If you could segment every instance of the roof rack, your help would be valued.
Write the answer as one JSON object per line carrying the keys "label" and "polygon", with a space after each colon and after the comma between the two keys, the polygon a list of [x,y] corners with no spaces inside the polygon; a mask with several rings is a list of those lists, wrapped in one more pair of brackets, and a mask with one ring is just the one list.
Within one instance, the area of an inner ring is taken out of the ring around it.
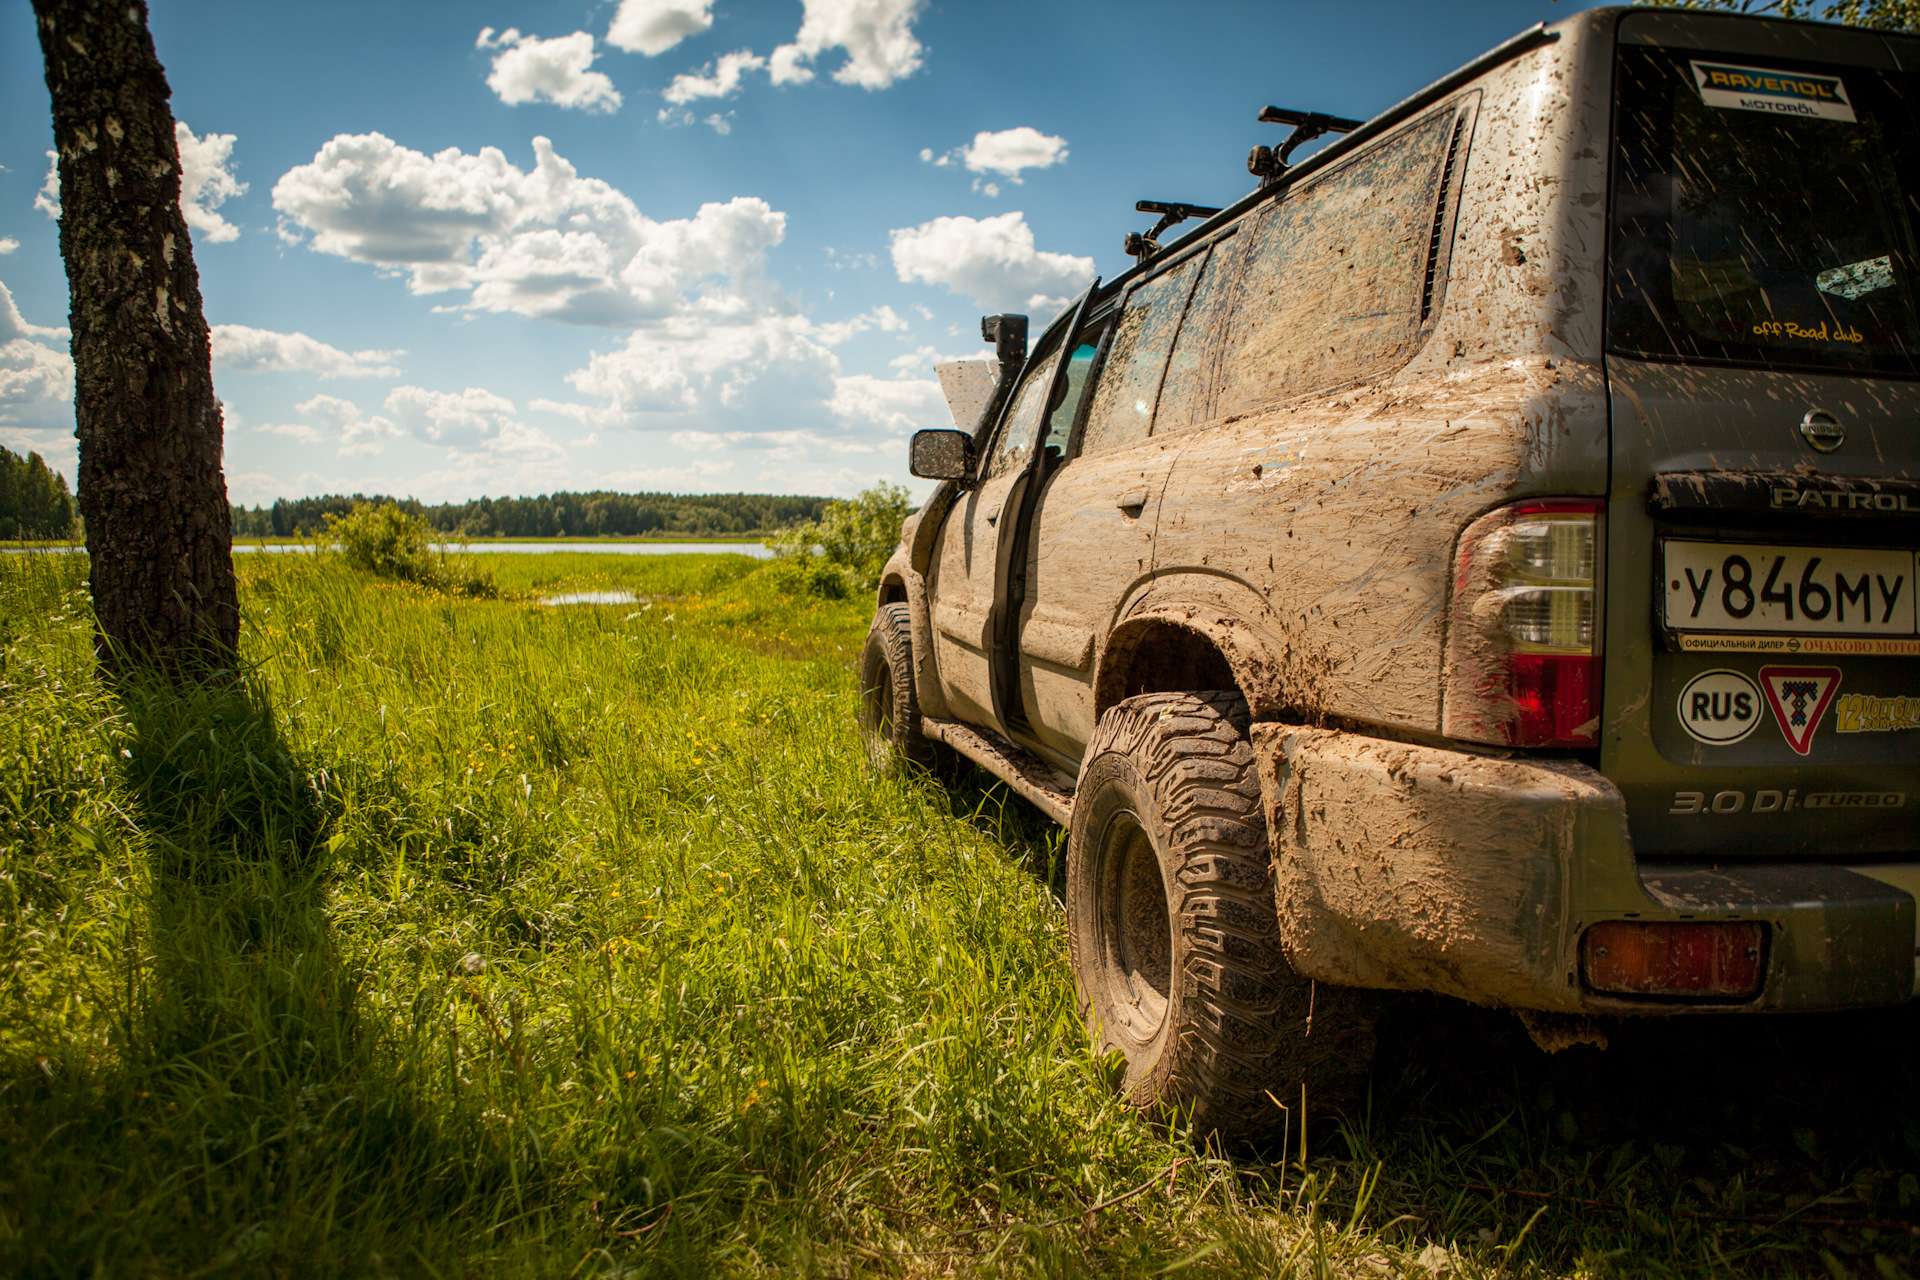
{"label": "roof rack", "polygon": [[1247,164],[1248,171],[1262,180],[1263,185],[1275,181],[1290,168],[1290,156],[1299,146],[1330,133],[1345,134],[1361,127],[1363,121],[1316,112],[1301,112],[1268,105],[1258,115],[1259,122],[1292,125],[1294,130],[1279,147],[1257,146],[1249,154]]}
{"label": "roof rack", "polygon": [[1139,261],[1143,262],[1159,251],[1158,237],[1164,231],[1190,218],[1208,218],[1220,212],[1220,208],[1182,203],[1141,200],[1134,206],[1138,212],[1161,214],[1160,220],[1144,235],[1137,233],[1128,233],[1123,243],[1125,252]]}
{"label": "roof rack", "polygon": [[[1317,170],[1338,161],[1340,157],[1487,72],[1544,45],[1560,40],[1560,32],[1538,22],[1364,122],[1360,127],[1289,168],[1278,180],[1297,181],[1303,172]],[[1253,208],[1271,196],[1272,182],[1263,182],[1213,217],[1229,220]],[[1110,288],[1124,288],[1145,265],[1144,259],[1108,284]],[[1204,234],[1208,224],[1190,230],[1188,236]]]}

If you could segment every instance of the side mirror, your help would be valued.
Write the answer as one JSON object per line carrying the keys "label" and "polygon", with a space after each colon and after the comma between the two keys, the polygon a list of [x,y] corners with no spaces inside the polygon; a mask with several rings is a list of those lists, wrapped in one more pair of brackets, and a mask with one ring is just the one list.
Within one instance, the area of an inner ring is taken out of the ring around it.
{"label": "side mirror", "polygon": [[1028,348],[1028,316],[1016,314],[982,316],[982,340],[995,344],[997,360],[1003,365],[1018,365],[1025,360]]}
{"label": "side mirror", "polygon": [[973,478],[976,460],[974,442],[967,433],[952,429],[918,430],[910,441],[909,473],[918,478],[967,482]]}

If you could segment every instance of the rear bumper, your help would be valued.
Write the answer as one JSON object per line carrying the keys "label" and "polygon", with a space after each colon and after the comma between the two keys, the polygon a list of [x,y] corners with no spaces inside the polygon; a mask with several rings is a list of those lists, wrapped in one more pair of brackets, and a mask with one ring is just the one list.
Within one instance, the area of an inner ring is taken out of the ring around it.
{"label": "rear bumper", "polygon": [[[1299,726],[1260,724],[1253,728],[1273,844],[1277,902],[1285,945],[1296,970],[1317,980],[1359,987],[1431,991],[1490,1005],[1568,1013],[1658,1015],[1687,1012],[1832,1010],[1896,1004],[1916,994],[1916,903],[1920,866],[1851,869],[1814,863],[1727,866],[1636,865],[1620,793],[1598,772],[1573,762],[1503,759]],[[1585,990],[1579,967],[1580,934],[1595,922],[1617,919],[1649,921],[1760,921],[1768,926],[1766,977],[1758,998],[1742,1002],[1622,998]]]}

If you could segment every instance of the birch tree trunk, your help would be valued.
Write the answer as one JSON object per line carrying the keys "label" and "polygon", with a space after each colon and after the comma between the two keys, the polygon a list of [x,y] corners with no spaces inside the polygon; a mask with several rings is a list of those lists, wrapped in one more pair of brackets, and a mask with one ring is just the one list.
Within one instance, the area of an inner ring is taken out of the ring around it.
{"label": "birch tree trunk", "polygon": [[178,203],[181,173],[167,83],[147,27],[145,0],[32,0],[51,94],[62,209],[59,239],[69,282],[79,461],[78,503],[85,521],[99,653],[109,672],[147,666],[184,680],[232,669],[238,622],[228,502],[222,468],[223,424],[210,370],[210,347],[189,233]]}

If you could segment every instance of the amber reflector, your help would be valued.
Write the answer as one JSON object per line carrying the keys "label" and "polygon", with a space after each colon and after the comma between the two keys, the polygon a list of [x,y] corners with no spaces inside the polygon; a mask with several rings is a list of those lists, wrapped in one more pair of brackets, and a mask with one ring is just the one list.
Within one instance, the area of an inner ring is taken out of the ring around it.
{"label": "amber reflector", "polygon": [[1582,946],[1586,985],[1594,991],[1613,994],[1718,997],[1750,997],[1759,991],[1763,978],[1764,925],[1757,923],[1684,923],[1613,921],[1593,925],[1584,936]]}

